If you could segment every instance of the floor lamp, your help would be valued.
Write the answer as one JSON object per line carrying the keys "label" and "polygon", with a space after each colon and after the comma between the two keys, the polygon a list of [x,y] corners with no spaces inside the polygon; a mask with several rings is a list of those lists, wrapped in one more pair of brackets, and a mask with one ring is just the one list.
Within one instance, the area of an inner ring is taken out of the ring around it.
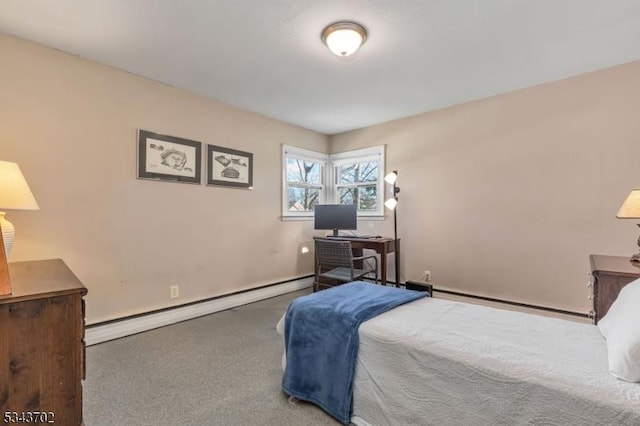
{"label": "floor lamp", "polygon": [[395,260],[395,279],[396,287],[400,287],[400,279],[399,256],[398,257],[399,247],[397,233],[397,214],[396,209],[398,201],[398,193],[400,192],[400,188],[396,185],[397,175],[397,171],[393,171],[386,175],[384,179],[388,184],[392,185],[392,197],[386,200],[384,204],[387,208],[393,211],[394,225],[394,238],[395,252],[394,256]]}

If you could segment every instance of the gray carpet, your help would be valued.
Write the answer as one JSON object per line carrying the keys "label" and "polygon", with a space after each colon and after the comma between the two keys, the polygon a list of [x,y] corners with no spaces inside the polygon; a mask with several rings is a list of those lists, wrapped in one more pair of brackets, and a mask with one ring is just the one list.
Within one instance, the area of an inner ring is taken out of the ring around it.
{"label": "gray carpet", "polygon": [[282,370],[281,359],[283,349],[281,337],[276,334],[275,326],[292,298],[308,294],[310,290],[303,290],[230,310],[93,346],[87,348],[87,377],[84,383],[84,418],[86,426],[127,425],[297,425],[335,425],[340,424],[313,405],[300,402],[291,405],[281,389]]}

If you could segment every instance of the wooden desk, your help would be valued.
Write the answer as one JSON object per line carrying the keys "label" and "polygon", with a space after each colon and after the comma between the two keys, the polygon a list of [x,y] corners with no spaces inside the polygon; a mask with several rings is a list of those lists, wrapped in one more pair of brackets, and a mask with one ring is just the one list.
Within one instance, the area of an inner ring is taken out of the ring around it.
{"label": "wooden desk", "polygon": [[[390,253],[395,253],[395,256],[400,256],[400,238],[396,241],[392,238],[383,237],[381,238],[360,238],[345,236],[338,237],[314,237],[314,239],[320,239],[339,240],[351,242],[352,248],[357,250],[368,249],[376,251],[380,256],[381,285],[386,285],[387,269],[387,255]],[[399,287],[400,279],[400,270],[395,270],[395,281],[396,287]]]}
{"label": "wooden desk", "polygon": [[[2,420],[11,423],[44,423],[69,426],[82,424],[82,381],[85,376],[84,315],[85,307],[83,297],[88,291],[61,259],[8,263],[13,290],[12,294],[0,297],[0,414],[13,416]],[[31,417],[34,411],[42,412],[37,418]]]}
{"label": "wooden desk", "polygon": [[610,256],[598,255],[590,255],[590,261],[592,281],[590,283],[593,287],[593,317],[596,324],[607,312],[612,303],[615,301],[620,291],[624,286],[640,277],[640,266],[631,262],[629,257]]}

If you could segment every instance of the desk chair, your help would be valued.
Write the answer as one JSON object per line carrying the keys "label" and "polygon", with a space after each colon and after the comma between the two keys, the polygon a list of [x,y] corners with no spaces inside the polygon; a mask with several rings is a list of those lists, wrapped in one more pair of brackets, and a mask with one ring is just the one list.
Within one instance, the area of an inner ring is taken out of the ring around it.
{"label": "desk chair", "polygon": [[[314,292],[318,290],[321,278],[335,280],[344,283],[360,279],[373,272],[375,275],[376,284],[378,280],[378,264],[376,255],[362,256],[354,257],[350,241],[337,241],[316,239],[315,242],[316,274],[314,284]],[[366,259],[374,259],[374,264],[373,268],[367,265]],[[360,261],[362,264],[360,268],[356,268],[355,262]]]}

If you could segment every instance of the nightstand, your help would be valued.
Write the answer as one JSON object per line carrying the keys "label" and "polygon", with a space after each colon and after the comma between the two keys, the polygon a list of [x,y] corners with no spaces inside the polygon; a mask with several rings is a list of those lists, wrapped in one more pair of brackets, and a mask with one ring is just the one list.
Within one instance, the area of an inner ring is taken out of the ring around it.
{"label": "nightstand", "polygon": [[592,312],[595,325],[607,312],[608,308],[613,302],[622,288],[629,283],[640,278],[640,265],[631,262],[629,257],[597,255],[589,255],[591,270],[590,274],[592,278],[589,284],[593,286],[593,308]]}
{"label": "nightstand", "polygon": [[32,417],[32,423],[53,423],[67,426],[84,424],[82,416],[82,381],[86,376],[84,331],[85,303],[83,298],[88,291],[61,259],[17,262],[8,264],[13,290],[12,294],[0,297],[0,401],[5,423],[21,423],[25,413],[40,412]]}

